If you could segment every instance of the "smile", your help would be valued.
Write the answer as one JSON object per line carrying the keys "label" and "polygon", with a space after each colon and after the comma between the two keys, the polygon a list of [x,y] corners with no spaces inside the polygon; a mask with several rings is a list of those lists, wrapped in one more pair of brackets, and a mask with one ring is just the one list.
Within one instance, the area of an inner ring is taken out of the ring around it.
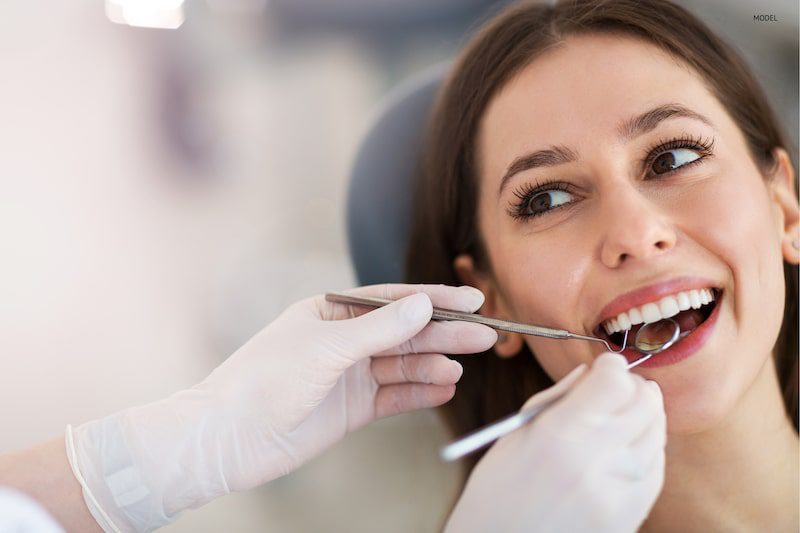
{"label": "smile", "polygon": [[[681,331],[680,340],[663,352],[643,363],[641,367],[657,367],[675,363],[691,355],[703,345],[710,334],[718,315],[719,304],[723,295],[723,290],[711,286],[680,290],[668,295],[651,296],[652,300],[628,307],[602,320],[594,330],[594,335],[607,341],[616,351],[622,347],[625,332],[628,333],[629,344],[643,325],[669,318],[678,323]],[[641,354],[633,348],[628,347],[622,353],[631,361],[641,358]]]}

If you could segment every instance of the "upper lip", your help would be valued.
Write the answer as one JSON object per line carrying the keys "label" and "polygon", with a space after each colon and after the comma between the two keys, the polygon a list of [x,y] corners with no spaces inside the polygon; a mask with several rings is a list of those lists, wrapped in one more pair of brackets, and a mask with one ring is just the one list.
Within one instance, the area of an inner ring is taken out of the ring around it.
{"label": "upper lip", "polygon": [[706,288],[719,288],[718,284],[706,278],[690,276],[672,278],[641,287],[616,297],[604,307],[598,315],[590,331],[595,332],[604,321],[617,316],[621,313],[635,307],[651,302],[655,303],[663,297],[688,290]]}

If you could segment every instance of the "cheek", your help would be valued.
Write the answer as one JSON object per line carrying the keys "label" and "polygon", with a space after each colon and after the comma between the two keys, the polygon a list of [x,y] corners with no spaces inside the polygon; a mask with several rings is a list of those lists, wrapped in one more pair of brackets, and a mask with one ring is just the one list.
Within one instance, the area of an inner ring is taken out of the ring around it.
{"label": "cheek", "polygon": [[[496,238],[489,251],[501,298],[501,311],[511,320],[532,324],[575,331],[578,327],[575,314],[568,311],[576,308],[576,302],[579,297],[579,282],[590,263],[585,254],[571,254],[570,250],[580,250],[580,244],[573,242],[570,248],[565,249],[557,243],[549,242],[541,236],[519,236],[514,243],[510,239]],[[525,341],[547,374],[555,380],[560,379],[582,362],[590,363],[592,359],[591,351],[587,349],[578,341],[557,340],[526,336]]]}
{"label": "cheek", "polygon": [[774,338],[777,334],[782,317],[784,295],[783,260],[768,189],[753,167],[739,172],[731,172],[718,179],[715,185],[698,194],[693,207],[689,211],[693,220],[686,225],[693,229],[694,238],[700,245],[718,258],[729,269],[733,284],[732,305],[744,337],[749,337],[751,332],[757,332],[760,339]]}
{"label": "cheek", "polygon": [[746,392],[750,389],[770,356],[782,322],[784,299],[783,259],[767,188],[755,170],[743,172],[730,171],[692,192],[681,208],[680,223],[688,238],[687,246],[696,248],[686,255],[699,264],[720,265],[726,270],[727,284],[723,311],[726,317],[718,326],[718,331],[706,357],[695,362],[688,374],[678,369],[658,380],[664,385],[667,412],[671,431],[680,433],[703,429],[730,415]]}

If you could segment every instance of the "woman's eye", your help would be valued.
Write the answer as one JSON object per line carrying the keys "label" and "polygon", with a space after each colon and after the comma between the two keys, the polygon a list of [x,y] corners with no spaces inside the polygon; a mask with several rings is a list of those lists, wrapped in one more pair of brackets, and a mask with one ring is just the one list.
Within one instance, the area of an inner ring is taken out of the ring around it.
{"label": "woman's eye", "polygon": [[686,148],[678,148],[665,151],[658,155],[653,161],[651,165],[652,171],[656,174],[663,174],[699,159],[701,156],[693,150]]}
{"label": "woman's eye", "polygon": [[538,215],[571,202],[572,195],[566,191],[558,190],[548,190],[550,191],[541,192],[530,198],[525,206],[523,215]]}

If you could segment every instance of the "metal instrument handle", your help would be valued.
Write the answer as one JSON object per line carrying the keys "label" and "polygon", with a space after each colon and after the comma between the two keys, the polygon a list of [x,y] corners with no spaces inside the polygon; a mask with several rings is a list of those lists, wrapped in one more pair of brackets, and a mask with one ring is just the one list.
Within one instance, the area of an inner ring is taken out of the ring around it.
{"label": "metal instrument handle", "polygon": [[[558,339],[565,339],[576,337],[566,330],[526,324],[483,316],[478,314],[454,311],[434,307],[432,316],[433,320],[454,320],[470,322],[486,325],[494,329],[529,335]],[[394,300],[380,298],[355,296],[339,293],[326,293],[325,298],[329,302],[376,307],[381,307],[393,302]]]}

